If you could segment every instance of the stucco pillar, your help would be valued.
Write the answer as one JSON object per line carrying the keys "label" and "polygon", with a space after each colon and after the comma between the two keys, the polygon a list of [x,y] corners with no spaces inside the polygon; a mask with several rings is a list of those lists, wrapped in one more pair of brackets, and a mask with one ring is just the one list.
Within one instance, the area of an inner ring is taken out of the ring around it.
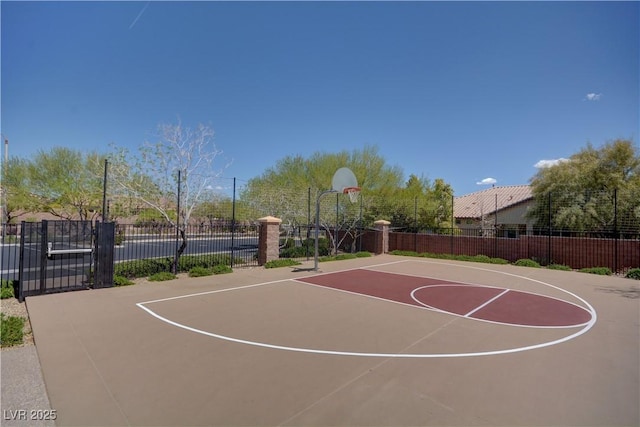
{"label": "stucco pillar", "polygon": [[388,253],[389,249],[389,230],[390,222],[385,220],[379,220],[374,222],[376,233],[375,254],[383,254]]}
{"label": "stucco pillar", "polygon": [[278,218],[270,216],[259,218],[260,226],[258,248],[258,264],[262,266],[267,262],[279,258],[279,233],[282,220]]}

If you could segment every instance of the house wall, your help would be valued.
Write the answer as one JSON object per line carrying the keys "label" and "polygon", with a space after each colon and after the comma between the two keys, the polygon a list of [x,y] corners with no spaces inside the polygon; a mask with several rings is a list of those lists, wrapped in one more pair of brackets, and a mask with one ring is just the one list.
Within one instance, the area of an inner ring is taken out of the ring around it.
{"label": "house wall", "polygon": [[[533,220],[526,220],[526,214],[531,206],[533,206],[533,200],[528,201],[499,210],[497,214],[497,224],[501,224],[505,226],[505,228],[518,228],[518,226],[525,226],[528,234],[533,229]],[[467,230],[472,229],[477,229],[481,228],[482,221],[478,218],[456,218],[456,226],[461,229]],[[495,212],[490,212],[485,215],[485,228],[487,224],[493,226],[496,220]]]}

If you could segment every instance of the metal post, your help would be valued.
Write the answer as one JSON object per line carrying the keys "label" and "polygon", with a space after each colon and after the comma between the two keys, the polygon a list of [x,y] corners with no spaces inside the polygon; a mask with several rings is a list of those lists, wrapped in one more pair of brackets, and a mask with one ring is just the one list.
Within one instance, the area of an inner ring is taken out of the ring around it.
{"label": "metal post", "polygon": [[[5,216],[0,217],[0,222],[5,222],[6,213],[8,204],[7,197],[7,192],[3,190],[2,194],[3,200],[2,204],[4,208],[4,209],[3,215]],[[4,145],[5,150],[4,153],[4,159],[5,169],[6,169],[9,159],[9,143],[8,138],[5,138]],[[3,228],[3,238],[4,236],[4,226]]]}
{"label": "metal post", "polygon": [[619,255],[618,251],[619,241],[620,236],[619,235],[618,225],[617,208],[617,187],[614,191],[614,249],[614,273],[617,273],[619,265],[618,259]]}
{"label": "metal post", "polygon": [[102,216],[102,223],[106,223],[108,214],[107,207],[107,197],[106,199],[107,191],[107,177],[108,165],[108,161],[109,160],[105,159],[104,166],[103,190]]}
{"label": "metal post", "polygon": [[317,199],[316,206],[316,210],[315,233],[315,241],[314,266],[314,270],[318,272],[318,261],[319,253],[318,255],[319,250],[318,246],[319,234],[319,226],[320,220],[319,222],[320,212],[320,201],[322,196],[336,191],[334,190],[327,190],[320,193]]}
{"label": "metal post", "polygon": [[179,239],[180,223],[180,209],[181,187],[181,170],[178,170],[178,178],[177,199],[177,203],[176,232],[175,249],[173,270],[173,274],[177,274],[178,264]]}
{"label": "metal post", "polygon": [[414,249],[417,253],[418,251],[417,244],[418,224],[417,211],[418,213],[418,196],[414,196],[414,231],[413,229],[414,236]]}
{"label": "metal post", "polygon": [[333,241],[334,243],[334,255],[337,255],[338,247],[338,236],[339,210],[339,195],[340,194],[336,193],[336,220],[334,229],[335,229]]}
{"label": "metal post", "polygon": [[552,219],[551,192],[549,192],[548,199],[548,256],[547,265],[550,265],[552,262],[552,256],[551,252],[552,250],[551,239]]}
{"label": "metal post", "polygon": [[5,229],[7,225],[5,219],[7,207],[7,194],[6,190],[2,185],[2,180],[7,168],[8,164],[8,138],[5,138],[4,141],[5,152],[4,153],[4,162],[0,161],[0,227],[2,227],[2,244],[4,241],[6,231]]}
{"label": "metal post", "polygon": [[361,192],[359,196],[360,198],[360,205],[359,220],[358,229],[359,227],[358,240],[358,251],[361,252],[362,250],[362,245],[363,225],[363,209],[362,194]]}
{"label": "metal post", "polygon": [[236,179],[234,176],[233,181],[233,185],[232,208],[231,232],[231,252],[230,267],[233,268],[234,258],[235,236],[235,227],[236,205]]}
{"label": "metal post", "polygon": [[455,224],[454,209],[455,197],[453,193],[451,196],[451,223],[450,244],[450,253],[453,254],[454,238],[454,230]]}
{"label": "metal post", "polygon": [[495,197],[495,202],[494,209],[495,207],[494,216],[494,257],[497,257],[498,235],[498,196],[496,192]]}
{"label": "metal post", "polygon": [[[308,187],[308,212],[307,231],[306,236],[308,241],[310,235],[309,231],[311,226],[311,187]],[[306,258],[308,261],[309,257],[309,247],[308,243],[305,242],[305,250]]]}
{"label": "metal post", "polygon": [[46,287],[47,260],[48,234],[48,220],[42,220],[41,225],[40,256],[39,265],[40,269],[39,276],[39,291],[41,294],[45,293]]}

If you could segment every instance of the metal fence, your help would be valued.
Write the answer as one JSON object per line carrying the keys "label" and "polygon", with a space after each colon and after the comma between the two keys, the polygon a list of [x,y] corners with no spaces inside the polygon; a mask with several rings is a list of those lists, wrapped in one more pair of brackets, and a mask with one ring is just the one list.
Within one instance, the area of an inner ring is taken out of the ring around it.
{"label": "metal fence", "polygon": [[[564,194],[546,194],[527,201],[520,209],[522,213],[517,224],[512,215],[497,211],[489,212],[483,217],[470,219],[467,228],[458,226],[425,228],[413,227],[403,227],[390,235],[390,249],[457,255],[483,255],[505,259],[512,262],[521,259],[533,259],[542,265],[559,264],[576,269],[594,267],[607,267],[614,272],[623,272],[631,268],[640,267],[640,198],[629,192],[620,194],[617,190]],[[409,219],[409,223],[419,221],[416,217]]]}
{"label": "metal fence", "polygon": [[[216,257],[232,267],[257,266],[258,229],[259,225],[252,223],[244,223],[237,225],[230,223],[221,223],[214,225],[206,225],[202,224],[184,227],[187,245],[181,257]],[[114,258],[116,263],[165,258],[176,259],[182,240],[181,234],[175,227],[167,226],[141,226],[133,224],[117,224],[116,229],[116,245]]]}
{"label": "metal fence", "polygon": [[[640,199],[628,192],[620,193],[614,190],[587,193],[551,194],[526,201],[526,216],[516,221],[501,212],[488,212],[469,226],[453,216],[457,200],[449,195],[440,199],[424,196],[399,198],[364,195],[354,205],[342,194],[325,197],[321,202],[320,216],[321,234],[330,239],[330,250],[356,251],[369,250],[367,233],[378,219],[391,220],[390,248],[423,252],[497,256],[512,261],[522,258],[534,259],[543,264],[557,263],[575,268],[607,266],[616,271],[640,266]],[[282,218],[281,250],[287,249],[287,245],[304,246],[306,240],[313,237],[315,228],[315,207],[318,191],[312,188],[298,189],[275,188],[261,191],[256,196],[237,187],[235,179],[232,196],[208,201],[210,209],[194,213],[188,226],[171,226],[162,222],[128,218],[128,224],[121,218],[117,220],[114,260],[115,264],[146,259],[170,258],[175,261],[182,241],[179,229],[184,231],[187,245],[182,257],[224,257],[232,267],[256,266],[259,225],[257,218],[270,215]],[[18,225],[3,225],[0,249],[0,278],[16,280],[18,271],[20,235]],[[313,256],[306,249],[304,257]]]}
{"label": "metal fence", "polygon": [[624,272],[629,269],[640,267],[640,233],[633,238],[608,238],[598,237],[599,233],[578,233],[572,234],[565,231],[561,235],[549,234],[520,234],[516,237],[500,237],[496,234],[492,235],[479,235],[478,231],[470,230],[453,232],[449,229],[440,229],[430,233],[417,233],[395,232],[390,233],[389,249],[438,254],[465,255],[481,255],[505,259],[512,262],[522,259],[531,259],[543,265],[556,264],[564,265],[576,269],[594,267],[607,267],[613,272]]}
{"label": "metal fence", "polygon": [[92,224],[88,221],[43,221],[41,222],[25,222],[21,224],[19,264],[19,290],[18,297],[22,301],[26,296],[75,290],[88,288],[91,276],[93,245],[93,233]]}

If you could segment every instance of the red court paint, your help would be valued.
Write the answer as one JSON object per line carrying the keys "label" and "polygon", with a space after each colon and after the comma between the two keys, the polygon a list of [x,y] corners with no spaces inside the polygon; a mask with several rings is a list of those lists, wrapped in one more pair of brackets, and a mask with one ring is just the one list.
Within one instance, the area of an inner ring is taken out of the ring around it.
{"label": "red court paint", "polygon": [[592,316],[586,309],[565,301],[534,294],[517,291],[509,291],[494,302],[482,308],[472,315],[476,318],[504,323],[537,326],[568,326],[581,325],[590,321]]}
{"label": "red court paint", "polygon": [[433,279],[367,270],[352,270],[345,272],[333,273],[298,279],[303,282],[417,306],[422,306],[473,319],[523,326],[554,327],[569,327],[583,325],[592,319],[590,312],[583,307],[558,299],[526,292],[486,286],[464,284]]}
{"label": "red court paint", "polygon": [[[429,284],[444,283],[439,280],[366,270],[350,270],[343,272],[326,274],[299,279],[301,281],[313,284],[341,290],[347,291],[413,305],[420,305],[411,297],[411,293],[414,289]],[[453,282],[444,282],[453,284]]]}

